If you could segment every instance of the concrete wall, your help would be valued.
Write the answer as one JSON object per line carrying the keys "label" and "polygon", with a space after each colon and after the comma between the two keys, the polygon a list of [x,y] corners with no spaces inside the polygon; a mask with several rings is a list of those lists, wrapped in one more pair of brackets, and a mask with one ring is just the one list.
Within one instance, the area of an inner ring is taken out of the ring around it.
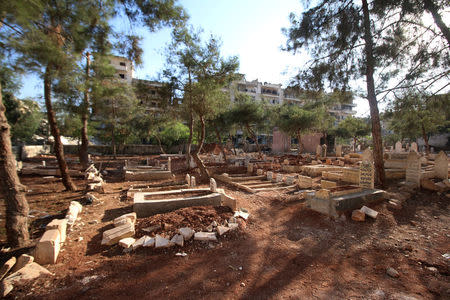
{"label": "concrete wall", "polygon": [[322,134],[309,134],[305,135],[302,135],[301,140],[303,144],[304,147],[303,152],[310,152],[315,153],[317,145],[321,144],[320,143],[320,140],[322,136]]}
{"label": "concrete wall", "polygon": [[[117,154],[142,155],[153,154],[159,154],[160,152],[158,145],[121,145],[116,148]],[[112,147],[108,145],[90,145],[88,148],[88,152],[92,154],[112,154]],[[65,153],[74,154],[78,154],[79,145],[64,145],[64,149]]]}
{"label": "concrete wall", "polygon": [[22,160],[25,159],[38,156],[40,154],[46,154],[50,153],[51,148],[50,145],[37,145],[33,146],[22,146],[21,151],[21,158]]}
{"label": "concrete wall", "polygon": [[274,127],[273,134],[272,152],[277,153],[286,152],[290,151],[291,145],[291,137]]}

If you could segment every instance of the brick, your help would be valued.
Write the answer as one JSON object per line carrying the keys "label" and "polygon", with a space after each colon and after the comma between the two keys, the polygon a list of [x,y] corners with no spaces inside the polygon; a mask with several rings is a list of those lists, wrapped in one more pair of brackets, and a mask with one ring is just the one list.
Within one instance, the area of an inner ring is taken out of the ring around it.
{"label": "brick", "polygon": [[217,241],[217,238],[215,233],[213,232],[196,232],[194,235],[194,240],[205,241]]}
{"label": "brick", "polygon": [[337,183],[332,181],[322,180],[321,181],[321,188],[325,189],[337,187]]}
{"label": "brick", "polygon": [[61,239],[61,243],[65,242],[66,238],[66,234],[67,228],[68,219],[55,219],[46,225],[46,230],[57,229],[60,233]]}
{"label": "brick", "polygon": [[191,239],[195,232],[194,230],[188,227],[185,227],[178,229],[178,231],[183,237],[186,241],[190,239]]}
{"label": "brick", "polygon": [[131,212],[133,213],[129,213],[116,218],[115,218],[113,222],[115,227],[121,226],[127,224],[132,224],[134,227],[137,217],[135,212]]}
{"label": "brick", "polygon": [[352,220],[361,222],[364,221],[365,221],[365,213],[360,210],[354,210],[352,213]]}
{"label": "brick", "polygon": [[129,223],[124,225],[116,227],[107,231],[103,232],[103,238],[101,244],[104,245],[112,245],[118,243],[121,239],[134,236],[135,232],[134,225]]}
{"label": "brick", "polygon": [[365,213],[367,215],[372,218],[376,218],[378,214],[378,212],[366,206],[363,206],[361,209],[361,211]]}
{"label": "brick", "polygon": [[58,229],[52,229],[46,231],[36,246],[35,251],[35,259],[37,263],[42,264],[55,264],[60,250],[61,238],[60,233]]}
{"label": "brick", "polygon": [[135,239],[131,237],[126,237],[128,238],[124,238],[119,241],[119,245],[126,249],[131,247],[136,241]]}

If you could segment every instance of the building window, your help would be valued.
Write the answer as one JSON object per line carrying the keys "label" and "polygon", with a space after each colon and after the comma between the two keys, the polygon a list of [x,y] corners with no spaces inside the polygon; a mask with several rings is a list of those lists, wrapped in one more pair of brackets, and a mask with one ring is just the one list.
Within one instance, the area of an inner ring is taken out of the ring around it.
{"label": "building window", "polygon": [[156,91],[152,90],[151,93],[153,95],[157,94],[156,93]]}
{"label": "building window", "polygon": [[120,62],[120,66],[126,66],[126,63],[124,62]]}
{"label": "building window", "polygon": [[123,79],[125,79],[125,74],[119,74],[119,77]]}

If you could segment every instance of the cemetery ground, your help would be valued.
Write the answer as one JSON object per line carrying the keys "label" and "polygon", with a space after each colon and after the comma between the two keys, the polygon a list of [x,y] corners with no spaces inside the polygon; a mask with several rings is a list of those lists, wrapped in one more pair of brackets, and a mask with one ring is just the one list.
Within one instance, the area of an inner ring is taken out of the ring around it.
{"label": "cemetery ground", "polygon": [[[247,220],[240,219],[238,229],[219,237],[217,242],[187,241],[183,247],[176,246],[160,249],[141,247],[126,254],[120,245],[109,246],[101,245],[103,231],[112,228],[111,222],[115,218],[133,211],[132,200],[126,194],[128,188],[143,182],[124,181],[118,169],[123,163],[123,158],[116,160],[101,158],[103,168],[107,170],[105,189],[104,193],[91,192],[97,199],[91,204],[84,203],[86,180],[78,177],[75,181],[80,191],[66,192],[59,177],[26,175],[20,177],[28,189],[27,198],[30,205],[30,232],[36,244],[52,218],[64,218],[69,201],[81,201],[83,209],[59,254],[56,264],[44,265],[52,274],[15,286],[8,298],[82,299],[165,298],[200,299],[236,298],[261,299],[299,298],[340,299],[358,298],[371,299],[444,299],[450,298],[449,259],[442,255],[450,252],[450,227],[449,194],[424,190],[413,190],[399,184],[400,180],[390,180],[386,191],[404,195],[401,205],[394,207],[383,201],[369,206],[379,213],[376,219],[368,218],[363,222],[352,221],[350,214],[334,219],[307,208],[303,194],[288,190],[263,191],[253,194],[238,189],[234,186],[217,181],[218,187],[237,200],[238,207],[246,209],[250,214]],[[189,225],[197,230],[204,229],[213,221],[221,222],[234,214],[225,207],[190,207],[137,220],[136,237],[142,236],[143,227],[155,224],[163,224],[161,230],[172,232],[177,228]],[[184,161],[174,159],[172,166],[177,180],[184,180],[186,172],[177,169]],[[17,256],[30,250],[25,248],[2,252],[2,263],[12,256]],[[219,172],[246,172],[246,167],[230,169],[223,165]],[[398,273],[398,277],[387,275],[387,268],[394,268]],[[5,211],[2,201],[1,226],[3,230]],[[312,179],[315,184],[321,180],[319,175]],[[128,159],[143,160],[143,156]],[[175,256],[183,251],[187,256]],[[5,236],[3,231],[1,237],[5,242]],[[199,187],[210,187],[201,183]]]}

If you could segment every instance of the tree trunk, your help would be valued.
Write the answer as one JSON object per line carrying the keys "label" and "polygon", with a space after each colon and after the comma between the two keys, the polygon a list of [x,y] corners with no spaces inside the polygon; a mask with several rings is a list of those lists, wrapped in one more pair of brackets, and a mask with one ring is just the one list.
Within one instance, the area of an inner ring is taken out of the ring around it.
{"label": "tree trunk", "polygon": [[301,145],[301,134],[300,130],[298,131],[297,131],[298,147],[298,157],[300,157],[302,152]]}
{"label": "tree trunk", "polygon": [[79,152],[79,157],[81,166],[85,169],[88,167],[89,160],[88,157],[88,147],[89,143],[88,136],[88,128],[89,102],[89,97],[88,84],[89,78],[90,58],[90,54],[88,51],[86,54],[86,78],[85,85],[84,100],[82,106],[82,114],[81,118],[82,122],[81,135],[81,146]]}
{"label": "tree trunk", "polygon": [[247,131],[248,131],[254,141],[257,148],[257,152],[258,151],[260,157],[262,157],[261,149],[260,148],[257,137],[255,133],[250,127],[247,123],[246,125]]}
{"label": "tree trunk", "polygon": [[435,23],[441,31],[447,41],[449,47],[450,45],[450,31],[442,19],[441,15],[438,12],[439,7],[431,0],[424,0],[424,7],[433,17]]}
{"label": "tree trunk", "polygon": [[63,146],[60,137],[60,133],[52,106],[51,99],[51,86],[50,65],[47,65],[46,70],[44,76],[44,93],[45,103],[47,111],[47,115],[52,135],[54,138],[54,151],[57,158],[58,163],[62,178],[63,184],[68,191],[75,191],[76,187],[71,178],[69,174],[67,164],[65,160]]}
{"label": "tree trunk", "polygon": [[210,176],[208,171],[205,166],[202,160],[200,159],[199,154],[204,142],[206,133],[206,128],[204,118],[203,116],[200,116],[201,132],[200,141],[198,147],[196,151],[194,151],[193,157],[200,171],[202,177],[205,178],[209,180]]}
{"label": "tree trunk", "polygon": [[353,137],[353,152],[356,153],[356,148],[357,138],[355,137]]}
{"label": "tree trunk", "polygon": [[215,127],[216,136],[218,140],[218,144],[223,156],[224,161],[226,164],[227,159],[225,151],[222,143],[222,139],[219,131],[217,127]]}
{"label": "tree trunk", "polygon": [[16,161],[12,152],[10,133],[10,128],[5,113],[6,109],[3,104],[1,92],[1,81],[0,83],[0,181],[2,193],[4,196],[6,204],[6,232],[8,244],[12,247],[20,247],[26,245],[29,240],[28,224],[27,221],[29,211],[29,207],[25,195],[25,188],[20,182],[16,169]]}
{"label": "tree trunk", "polygon": [[426,154],[429,155],[430,153],[430,148],[429,143],[428,136],[425,129],[423,122],[421,125],[422,133],[423,138],[425,143],[426,149]]}
{"label": "tree trunk", "polygon": [[162,154],[166,154],[166,153],[163,148],[162,145],[161,140],[158,134],[155,134],[155,138],[157,139],[160,150]]}
{"label": "tree trunk", "polygon": [[372,134],[374,151],[373,156],[374,156],[375,178],[375,184],[383,188],[385,184],[385,176],[382,144],[381,129],[378,106],[375,91],[375,87],[373,75],[374,73],[375,63],[373,55],[373,41],[370,24],[370,18],[367,0],[362,0],[362,4],[364,19],[364,35],[365,45],[366,67],[367,99],[369,103],[372,126]]}
{"label": "tree trunk", "polygon": [[116,160],[117,158],[117,154],[115,138],[115,124],[116,120],[115,105],[114,100],[112,103],[112,107],[113,119],[111,133],[112,133],[111,142],[113,154],[113,159]]}
{"label": "tree trunk", "polygon": [[189,137],[187,142],[186,157],[187,164],[187,168],[190,169],[191,155],[191,151],[193,135],[193,129],[194,125],[193,114],[191,110],[189,118]]}

